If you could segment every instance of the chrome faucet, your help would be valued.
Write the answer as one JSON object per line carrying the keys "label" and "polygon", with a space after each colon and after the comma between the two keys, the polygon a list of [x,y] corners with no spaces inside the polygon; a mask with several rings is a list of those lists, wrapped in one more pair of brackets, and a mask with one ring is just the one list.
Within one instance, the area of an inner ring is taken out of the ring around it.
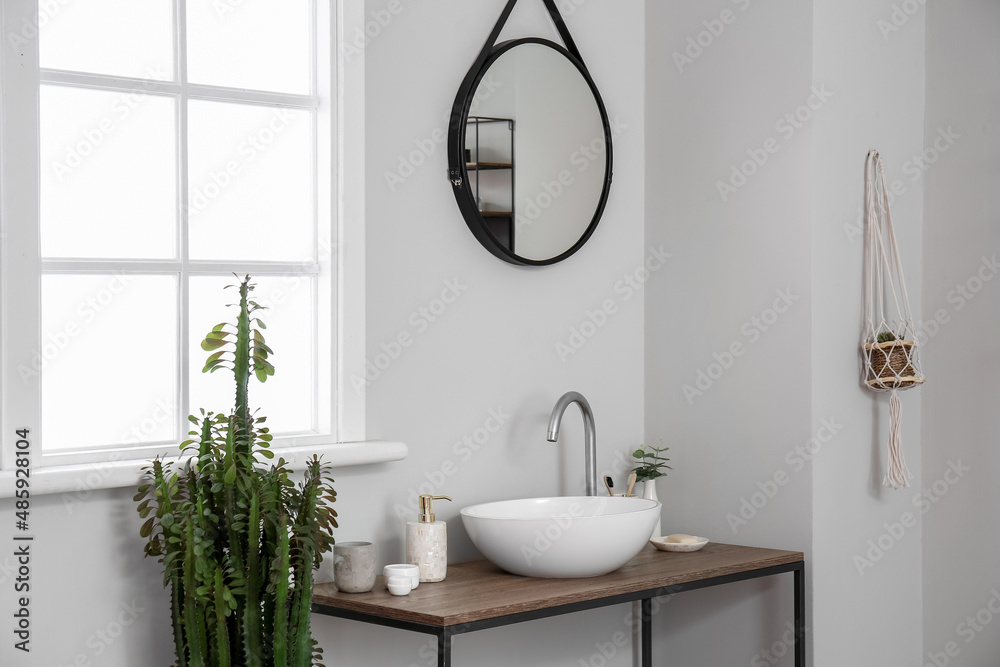
{"label": "chrome faucet", "polygon": [[574,402],[580,406],[584,422],[585,438],[585,458],[586,496],[597,496],[596,448],[596,431],[593,413],[590,405],[586,398],[578,392],[570,391],[559,398],[552,411],[548,426],[547,441],[556,442],[558,438],[562,417],[567,407]]}

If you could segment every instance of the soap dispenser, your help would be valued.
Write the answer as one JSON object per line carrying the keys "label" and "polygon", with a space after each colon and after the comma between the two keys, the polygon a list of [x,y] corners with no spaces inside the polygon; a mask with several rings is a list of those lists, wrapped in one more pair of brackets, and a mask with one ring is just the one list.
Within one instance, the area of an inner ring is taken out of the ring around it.
{"label": "soap dispenser", "polygon": [[408,522],[406,526],[406,562],[419,566],[419,582],[437,582],[445,580],[447,568],[447,538],[446,521],[436,521],[433,509],[433,500],[453,500],[447,496],[435,496],[424,494],[419,496],[419,514],[417,522]]}

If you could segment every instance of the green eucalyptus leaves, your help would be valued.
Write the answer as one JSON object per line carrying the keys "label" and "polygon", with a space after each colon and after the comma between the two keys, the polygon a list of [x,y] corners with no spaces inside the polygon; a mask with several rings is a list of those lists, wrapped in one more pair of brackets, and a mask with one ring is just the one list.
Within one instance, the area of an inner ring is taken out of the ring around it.
{"label": "green eucalyptus leaves", "polygon": [[632,454],[633,459],[641,463],[632,470],[636,473],[636,481],[639,482],[653,480],[667,474],[663,469],[673,469],[665,463],[671,459],[662,456],[663,453],[669,450],[669,447],[648,447],[641,445],[639,449],[635,450]]}

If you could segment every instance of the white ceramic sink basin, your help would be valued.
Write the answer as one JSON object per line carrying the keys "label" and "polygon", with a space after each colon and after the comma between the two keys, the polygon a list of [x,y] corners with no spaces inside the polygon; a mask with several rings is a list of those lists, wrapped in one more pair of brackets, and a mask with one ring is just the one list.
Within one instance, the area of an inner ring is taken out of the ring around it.
{"label": "white ceramic sink basin", "polygon": [[460,510],[464,525],[473,542],[488,560],[510,573],[532,577],[563,578],[591,577],[606,574],[621,567],[639,553],[648,540],[660,513],[661,503],[648,499],[603,496],[585,497],[532,498],[495,502],[471,506]]}

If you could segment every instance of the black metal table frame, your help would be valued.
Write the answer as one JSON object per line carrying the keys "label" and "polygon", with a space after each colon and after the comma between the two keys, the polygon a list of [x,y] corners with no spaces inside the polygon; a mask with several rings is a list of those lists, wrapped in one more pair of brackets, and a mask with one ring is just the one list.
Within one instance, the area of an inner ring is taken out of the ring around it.
{"label": "black metal table frame", "polygon": [[319,614],[437,636],[438,642],[438,667],[451,667],[452,638],[456,635],[598,608],[637,601],[641,601],[641,666],[652,667],[651,603],[654,598],[673,595],[682,592],[793,572],[794,581],[794,667],[806,667],[805,590],[805,561],[798,562],[703,579],[675,585],[616,595],[525,612],[447,626],[441,626],[385,617],[367,613],[313,604],[313,611]]}

